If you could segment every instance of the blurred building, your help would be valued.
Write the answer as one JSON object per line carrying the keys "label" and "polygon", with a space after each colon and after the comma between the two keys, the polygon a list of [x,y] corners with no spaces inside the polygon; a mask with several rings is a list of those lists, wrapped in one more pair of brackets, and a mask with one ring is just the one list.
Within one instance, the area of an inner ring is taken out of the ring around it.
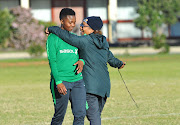
{"label": "blurred building", "polygon": [[[51,21],[55,22],[59,24],[59,13],[61,9],[65,7],[69,7],[76,11],[77,26],[79,27],[79,25],[83,19],[84,17],[91,16],[99,16],[102,18],[104,25],[102,30],[104,35],[108,38],[110,42],[119,42],[141,40],[149,40],[151,37],[151,33],[146,31],[143,31],[135,27],[135,25],[133,21],[138,15],[136,12],[137,4],[136,0],[0,0],[0,5],[1,9],[6,8],[6,7],[11,8],[17,6],[21,6],[27,8],[31,8],[31,11],[34,17],[39,20],[47,21]],[[163,26],[163,30],[167,37],[171,39],[175,39],[180,38],[180,20],[179,18],[179,22],[174,25],[170,26],[166,26],[166,25]]]}

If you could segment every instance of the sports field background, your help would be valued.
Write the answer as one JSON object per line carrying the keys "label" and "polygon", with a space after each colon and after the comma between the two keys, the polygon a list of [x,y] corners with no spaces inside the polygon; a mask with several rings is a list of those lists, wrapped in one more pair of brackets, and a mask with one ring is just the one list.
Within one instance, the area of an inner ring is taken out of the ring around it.
{"label": "sports field background", "polygon": [[[139,109],[136,108],[127,91],[121,79],[117,69],[109,67],[111,82],[111,95],[108,99],[102,114],[102,125],[180,125],[180,55],[155,55],[133,56],[128,56],[118,57],[127,63],[126,67],[120,71],[132,95],[139,106]],[[53,104],[49,87],[50,71],[47,59],[20,59],[18,60],[0,60],[0,125],[49,125],[54,111]],[[63,125],[72,125],[73,116],[69,104]],[[89,124],[86,118],[85,125]]]}

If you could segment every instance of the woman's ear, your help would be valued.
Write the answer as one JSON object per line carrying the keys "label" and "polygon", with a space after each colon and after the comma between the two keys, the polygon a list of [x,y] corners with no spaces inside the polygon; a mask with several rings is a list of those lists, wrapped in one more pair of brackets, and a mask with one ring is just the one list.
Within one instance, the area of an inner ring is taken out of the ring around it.
{"label": "woman's ear", "polygon": [[60,21],[60,22],[62,26],[64,22],[62,18]]}
{"label": "woman's ear", "polygon": [[91,27],[91,33],[94,33],[95,31],[95,29],[94,31]]}

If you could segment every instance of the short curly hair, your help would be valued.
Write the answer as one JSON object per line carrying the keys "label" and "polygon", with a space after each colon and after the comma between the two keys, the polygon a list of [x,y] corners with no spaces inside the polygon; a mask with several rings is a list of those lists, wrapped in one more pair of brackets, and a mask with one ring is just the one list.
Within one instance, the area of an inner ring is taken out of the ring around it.
{"label": "short curly hair", "polygon": [[75,16],[75,11],[70,8],[64,8],[60,11],[59,18],[60,20],[64,18],[65,17],[67,17],[67,15],[71,15]]}

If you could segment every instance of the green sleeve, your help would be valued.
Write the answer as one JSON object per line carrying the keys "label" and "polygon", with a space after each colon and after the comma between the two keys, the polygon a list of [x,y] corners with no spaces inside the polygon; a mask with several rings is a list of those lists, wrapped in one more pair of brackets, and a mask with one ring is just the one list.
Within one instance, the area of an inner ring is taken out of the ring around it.
{"label": "green sleeve", "polygon": [[60,84],[61,83],[62,83],[61,79],[59,78],[57,66],[56,60],[57,61],[56,53],[57,47],[56,45],[57,41],[57,37],[54,36],[56,35],[50,34],[47,40],[46,46],[47,50],[47,54],[48,58],[51,71],[51,73],[54,79],[55,79],[56,85]]}

